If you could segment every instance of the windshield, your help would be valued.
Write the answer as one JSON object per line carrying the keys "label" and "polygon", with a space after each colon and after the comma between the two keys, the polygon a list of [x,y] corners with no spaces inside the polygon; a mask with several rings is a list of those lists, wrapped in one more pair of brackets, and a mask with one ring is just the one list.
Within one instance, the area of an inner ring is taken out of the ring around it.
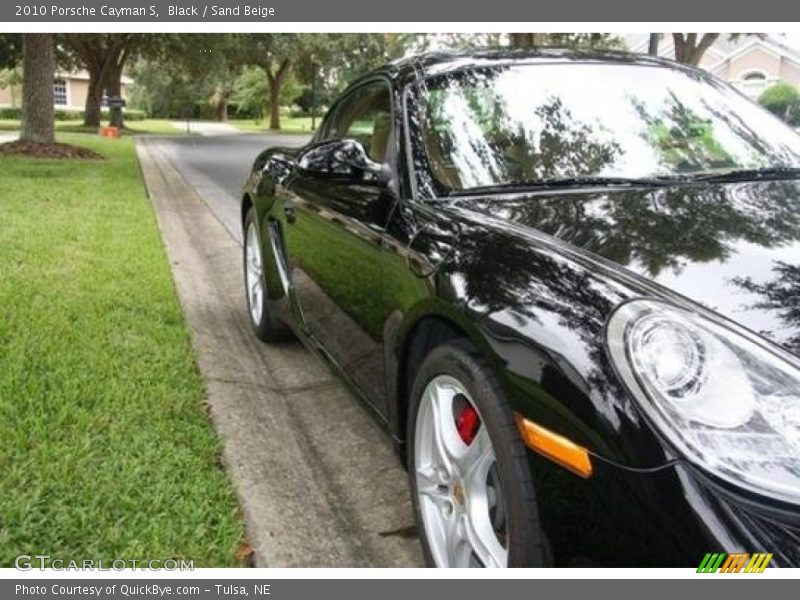
{"label": "windshield", "polygon": [[429,175],[420,183],[447,191],[589,177],[634,179],[689,176],[742,169],[800,168],[800,136],[723,83],[697,73],[675,69],[625,64],[572,63],[568,64],[508,65],[462,71],[426,79],[415,91],[422,135],[418,137],[428,164]]}

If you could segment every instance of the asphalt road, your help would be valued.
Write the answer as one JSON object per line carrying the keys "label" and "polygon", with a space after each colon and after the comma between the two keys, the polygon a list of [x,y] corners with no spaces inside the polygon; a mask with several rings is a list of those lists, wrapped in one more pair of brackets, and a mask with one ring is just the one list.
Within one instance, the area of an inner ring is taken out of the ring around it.
{"label": "asphalt road", "polygon": [[392,450],[389,440],[349,391],[328,369],[297,342],[273,345],[259,343],[250,330],[243,291],[238,198],[251,161],[260,150],[270,144],[303,143],[303,138],[243,135],[173,139],[156,137],[142,138],[137,143],[140,162],[159,225],[204,382],[210,414],[224,445],[224,461],[236,490],[257,567],[384,567],[421,566],[421,555],[408,494],[407,478]]}
{"label": "asphalt road", "polygon": [[297,146],[305,144],[310,137],[303,135],[247,134],[238,135],[192,136],[171,138],[159,140],[159,146],[187,181],[203,198],[214,214],[237,239],[241,241],[240,212],[240,201],[243,187],[254,159],[263,150],[271,146]]}

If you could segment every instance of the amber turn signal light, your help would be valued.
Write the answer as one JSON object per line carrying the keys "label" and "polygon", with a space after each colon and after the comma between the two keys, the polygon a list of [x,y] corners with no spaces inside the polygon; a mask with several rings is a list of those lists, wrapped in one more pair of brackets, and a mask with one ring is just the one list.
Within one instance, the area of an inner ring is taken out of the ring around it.
{"label": "amber turn signal light", "polygon": [[568,439],[545,428],[523,417],[515,411],[514,416],[516,424],[525,445],[531,449],[583,478],[589,478],[593,471],[589,453],[587,449],[574,443]]}

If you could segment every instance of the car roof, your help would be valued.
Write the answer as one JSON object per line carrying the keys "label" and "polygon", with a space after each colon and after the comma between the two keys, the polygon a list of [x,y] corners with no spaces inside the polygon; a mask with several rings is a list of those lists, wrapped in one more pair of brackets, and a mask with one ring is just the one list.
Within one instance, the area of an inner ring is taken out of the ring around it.
{"label": "car roof", "polygon": [[466,69],[511,63],[528,64],[560,62],[570,62],[639,65],[676,69],[698,73],[697,69],[659,57],[622,51],[552,47],[539,47],[527,49],[491,48],[463,50],[440,50],[422,53],[396,60],[374,70],[355,81],[349,87],[357,85],[361,82],[379,75],[388,76],[404,84],[429,76]]}

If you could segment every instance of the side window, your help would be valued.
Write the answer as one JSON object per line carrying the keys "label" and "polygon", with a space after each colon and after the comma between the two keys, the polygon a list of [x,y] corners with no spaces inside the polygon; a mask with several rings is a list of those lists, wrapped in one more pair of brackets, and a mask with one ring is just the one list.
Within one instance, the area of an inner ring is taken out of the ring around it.
{"label": "side window", "polygon": [[386,83],[380,82],[365,85],[353,91],[341,104],[330,132],[330,136],[342,139],[348,138],[356,140],[362,143],[368,154],[374,161],[384,162],[392,126],[390,89]]}

